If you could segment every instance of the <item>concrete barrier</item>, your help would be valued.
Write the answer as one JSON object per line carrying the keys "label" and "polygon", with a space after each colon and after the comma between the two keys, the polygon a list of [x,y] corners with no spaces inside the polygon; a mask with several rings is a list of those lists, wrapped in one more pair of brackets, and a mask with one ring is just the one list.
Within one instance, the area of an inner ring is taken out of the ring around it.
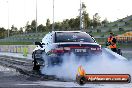
{"label": "concrete barrier", "polygon": [[17,53],[30,54],[32,54],[33,49],[37,46],[35,45],[0,45],[0,52],[4,52]]}

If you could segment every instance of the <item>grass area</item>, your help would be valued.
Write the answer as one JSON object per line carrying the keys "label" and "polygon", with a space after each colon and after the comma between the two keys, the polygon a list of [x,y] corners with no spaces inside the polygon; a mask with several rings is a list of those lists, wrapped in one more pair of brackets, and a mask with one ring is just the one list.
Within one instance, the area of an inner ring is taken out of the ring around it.
{"label": "grass area", "polygon": [[[100,32],[102,33],[98,32],[91,32],[93,33],[89,33],[94,36],[95,36],[108,35],[111,33],[109,32]],[[117,35],[122,34],[128,31],[115,31],[114,34]]]}
{"label": "grass area", "polygon": [[[46,33],[48,33],[48,32],[42,32],[42,33],[29,33],[29,34],[14,35],[14,36],[11,36],[9,38],[8,37],[2,40],[0,40],[0,45],[30,45],[33,44],[34,41],[41,41],[41,39],[45,36]],[[28,41],[28,40],[30,40]],[[30,42],[29,42],[30,41]]]}
{"label": "grass area", "polygon": [[0,42],[0,45],[33,45],[33,43],[31,42]]}
{"label": "grass area", "polygon": [[42,38],[44,36],[17,36],[15,37],[9,37],[12,38]]}
{"label": "grass area", "polygon": [[34,33],[24,34],[18,35],[10,36],[10,38],[38,38],[45,37],[43,36],[49,32],[44,32],[42,33]]}

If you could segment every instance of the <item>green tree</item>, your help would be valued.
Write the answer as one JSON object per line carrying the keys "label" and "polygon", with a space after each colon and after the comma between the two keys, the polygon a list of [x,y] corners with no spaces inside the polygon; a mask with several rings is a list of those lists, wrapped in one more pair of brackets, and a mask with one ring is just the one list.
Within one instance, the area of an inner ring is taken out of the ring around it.
{"label": "green tree", "polygon": [[85,13],[84,16],[84,28],[87,29],[88,29],[88,28],[90,25],[90,19],[88,13]]}
{"label": "green tree", "polygon": [[90,25],[90,20],[89,15],[86,10],[86,6],[85,3],[82,3],[82,9],[83,13],[82,11],[83,21],[84,29],[88,29],[88,28]]}
{"label": "green tree", "polygon": [[5,31],[6,33],[6,29],[2,27],[1,29],[0,27],[0,38],[4,38],[6,36]]}
{"label": "green tree", "polygon": [[16,27],[13,25],[11,26],[10,35],[14,35],[18,33],[18,31],[17,27]]}
{"label": "green tree", "polygon": [[95,13],[95,15],[93,15],[93,26],[96,27],[101,25],[100,18],[101,18],[98,13]]}
{"label": "green tree", "polygon": [[18,32],[19,34],[23,34],[23,27],[20,27],[20,30]]}
{"label": "green tree", "polygon": [[62,30],[69,30],[69,19],[65,19],[64,21],[63,19],[62,26]]}
{"label": "green tree", "polygon": [[36,31],[36,21],[34,19],[31,23],[31,31],[34,32]]}
{"label": "green tree", "polygon": [[39,32],[43,32],[46,31],[46,27],[44,27],[41,23],[37,28]]}
{"label": "green tree", "polygon": [[25,29],[26,34],[27,33],[31,32],[31,25],[29,24],[29,20],[26,24]]}
{"label": "green tree", "polygon": [[52,26],[49,19],[47,19],[46,23],[47,31],[51,31],[50,30]]}
{"label": "green tree", "polygon": [[75,26],[74,22],[75,24],[75,22],[74,18],[71,18],[68,23],[69,23],[70,28],[73,29]]}
{"label": "green tree", "polygon": [[55,27],[54,28],[58,31],[62,29],[62,22],[55,22]]}
{"label": "green tree", "polygon": [[106,18],[101,22],[103,26],[107,24],[108,23],[110,22],[106,19],[108,18]]}
{"label": "green tree", "polygon": [[80,22],[80,17],[78,15],[74,20],[74,29],[72,30],[79,30]]}

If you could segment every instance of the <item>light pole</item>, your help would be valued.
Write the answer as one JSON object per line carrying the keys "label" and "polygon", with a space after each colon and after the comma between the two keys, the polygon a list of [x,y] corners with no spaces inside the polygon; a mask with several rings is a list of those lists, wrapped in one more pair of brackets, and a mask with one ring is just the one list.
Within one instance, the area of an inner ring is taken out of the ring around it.
{"label": "light pole", "polygon": [[81,0],[80,1],[80,30],[83,31],[83,27],[82,14],[82,4]]}
{"label": "light pole", "polygon": [[37,0],[36,1],[36,34],[37,32]]}
{"label": "light pole", "polygon": [[53,1],[53,20],[52,27],[52,31],[54,31],[54,0]]}
{"label": "light pole", "polygon": [[9,24],[9,2],[7,0],[8,10],[8,38],[10,35]]}

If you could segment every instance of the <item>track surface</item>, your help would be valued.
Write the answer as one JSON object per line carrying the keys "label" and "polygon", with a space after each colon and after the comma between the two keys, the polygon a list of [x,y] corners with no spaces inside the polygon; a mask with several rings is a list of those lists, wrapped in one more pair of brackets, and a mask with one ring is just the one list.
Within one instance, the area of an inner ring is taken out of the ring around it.
{"label": "track surface", "polygon": [[41,74],[40,72],[32,70],[33,67],[32,60],[26,59],[17,58],[5,56],[0,56],[0,65],[12,68],[19,72],[21,74],[28,76],[33,77],[40,80],[45,81],[53,80],[56,81],[68,81],[66,80],[57,78],[54,76]]}
{"label": "track surface", "polygon": [[80,87],[97,88],[132,88],[132,83],[126,84],[87,84],[83,86],[78,85],[77,83],[73,81],[69,82],[64,82],[66,81],[62,79],[58,79],[53,76],[42,75],[38,72],[34,71],[32,71],[32,61],[30,60],[25,59],[17,58],[6,56],[0,56],[0,87],[17,88],[38,88],[55,87]]}
{"label": "track surface", "polygon": [[25,87],[23,88],[43,88],[43,86],[46,87],[48,86],[44,85],[40,86],[42,85],[36,82],[39,81],[47,81],[52,80],[57,81],[61,81],[61,80],[56,78],[53,76],[51,76],[43,75],[38,72],[32,70],[32,62],[33,61],[29,60],[24,59],[24,60],[20,58],[17,58],[5,56],[0,56],[0,87],[4,88],[3,87],[21,88]]}

